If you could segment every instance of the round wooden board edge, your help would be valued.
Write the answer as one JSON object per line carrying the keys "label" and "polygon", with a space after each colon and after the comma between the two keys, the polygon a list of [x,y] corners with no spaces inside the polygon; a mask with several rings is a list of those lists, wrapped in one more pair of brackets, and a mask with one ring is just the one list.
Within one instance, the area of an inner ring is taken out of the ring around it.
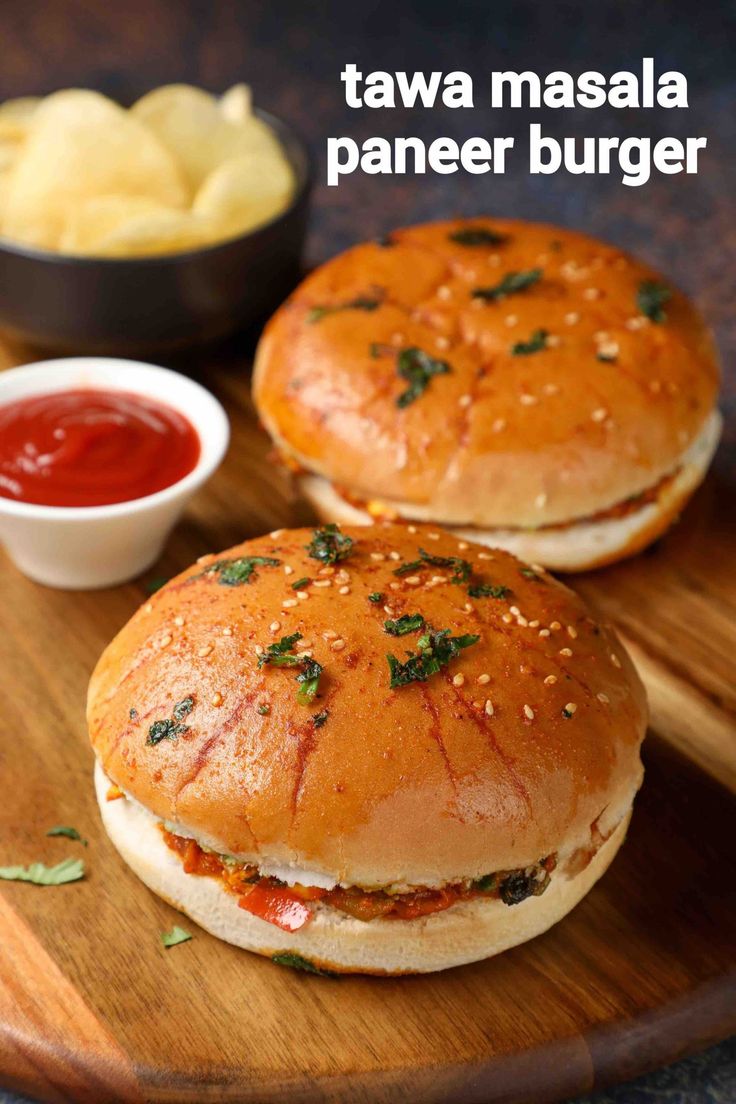
{"label": "round wooden board edge", "polygon": [[[190,1080],[169,1078],[159,1069],[139,1066],[115,1038],[114,1028],[100,1021],[17,914],[0,897],[0,925],[6,933],[12,927],[15,937],[1,942],[0,976],[13,996],[0,1019],[0,1076],[9,1078],[5,1086],[50,1104],[66,1101],[99,1104],[101,1088],[108,1104],[164,1104],[201,1104],[204,1100],[226,1104],[282,1104],[285,1100],[307,1104],[373,1101],[384,1104],[411,1098],[413,1104],[520,1104],[531,1099],[540,1104],[561,1100],[630,1079],[695,1052],[736,1033],[736,1011],[733,1000],[736,971],[709,980],[683,996],[630,1020],[614,1021],[528,1051],[457,1066],[429,1063],[425,1066],[318,1078],[296,1075],[274,1080],[271,1084],[245,1085],[234,1068],[215,1070]],[[27,1018],[38,1009],[39,984],[44,986],[44,1005],[51,985],[54,1000],[76,1024],[75,1039],[57,1029],[29,1034]]]}

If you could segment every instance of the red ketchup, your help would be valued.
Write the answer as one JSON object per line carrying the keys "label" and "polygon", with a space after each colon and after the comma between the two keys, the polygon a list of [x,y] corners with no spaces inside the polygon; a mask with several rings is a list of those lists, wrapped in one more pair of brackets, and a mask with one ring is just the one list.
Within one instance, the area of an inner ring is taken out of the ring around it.
{"label": "red ketchup", "polygon": [[22,502],[63,507],[90,507],[134,500],[154,493],[172,485],[194,469],[200,456],[200,441],[196,430],[186,418],[169,406],[137,394],[113,390],[79,389],[35,395],[0,406],[0,496]]}

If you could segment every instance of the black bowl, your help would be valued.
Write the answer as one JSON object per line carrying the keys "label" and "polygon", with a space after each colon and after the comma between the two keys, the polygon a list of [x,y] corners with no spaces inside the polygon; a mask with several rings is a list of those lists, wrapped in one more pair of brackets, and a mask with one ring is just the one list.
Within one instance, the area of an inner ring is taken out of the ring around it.
{"label": "black bowl", "polygon": [[144,354],[174,350],[223,338],[264,319],[292,289],[299,278],[312,178],[309,155],[302,141],[280,120],[260,110],[256,114],[275,131],[294,170],[297,182],[294,196],[288,208],[267,223],[240,236],[206,248],[167,255],[131,259],[78,257],[30,248],[0,239],[0,328],[11,337],[43,348],[84,353]]}

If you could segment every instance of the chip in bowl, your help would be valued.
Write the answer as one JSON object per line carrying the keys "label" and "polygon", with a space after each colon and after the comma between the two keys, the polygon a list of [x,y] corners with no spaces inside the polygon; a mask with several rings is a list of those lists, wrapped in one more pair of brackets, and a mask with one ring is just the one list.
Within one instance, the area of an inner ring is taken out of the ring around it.
{"label": "chip in bowl", "polygon": [[192,210],[198,215],[212,220],[219,228],[224,237],[243,233],[272,218],[287,205],[295,184],[291,168],[280,155],[264,151],[260,153],[244,154],[224,161],[208,175],[195,196]]}
{"label": "chip in bowl", "polygon": [[296,187],[294,172],[282,146],[271,128],[252,112],[250,90],[244,83],[235,85],[218,98],[198,88],[181,84],[162,87],[145,95],[128,111],[97,92],[74,88],[42,98],[26,97],[0,104],[0,235],[12,242],[65,254],[106,257],[132,257],[182,252],[212,245],[260,226],[288,207]]}
{"label": "chip in bowl", "polygon": [[90,199],[78,206],[70,217],[60,241],[60,248],[63,253],[102,256],[140,256],[194,249],[209,243],[215,234],[215,227],[209,220],[188,210],[181,210],[165,206],[146,197],[123,195],[109,195]]}
{"label": "chip in bowl", "polygon": [[210,173],[226,161],[242,155],[284,157],[279,144],[270,128],[259,119],[250,114],[239,123],[231,122],[214,97],[200,89],[182,84],[165,86],[148,93],[132,107],[131,114],[147,126],[170,152],[181,167],[193,195]]}

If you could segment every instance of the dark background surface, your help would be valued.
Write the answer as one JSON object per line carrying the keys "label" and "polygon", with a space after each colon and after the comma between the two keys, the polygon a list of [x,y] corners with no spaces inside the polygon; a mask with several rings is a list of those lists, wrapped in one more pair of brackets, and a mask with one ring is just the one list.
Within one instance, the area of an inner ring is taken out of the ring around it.
{"label": "dark background surface", "polygon": [[[80,85],[96,88],[126,103],[156,85],[184,80],[218,91],[241,79],[252,85],[256,103],[293,123],[311,145],[318,170],[307,262],[318,262],[346,246],[399,225],[439,217],[488,213],[552,221],[587,231],[641,254],[694,296],[717,333],[725,365],[730,365],[736,346],[734,303],[736,260],[736,3],[732,0],[408,0],[277,0],[127,0],[126,4],[93,0],[4,0],[0,6],[0,94],[1,98]],[[654,56],[657,73],[679,69],[688,79],[690,108],[537,110],[488,108],[489,72],[495,70],[569,71],[574,77],[587,69],[640,71],[642,56]],[[505,175],[346,176],[336,189],[325,186],[326,137],[345,135],[361,141],[370,136],[416,135],[429,143],[434,137],[516,136]],[[606,175],[528,175],[526,137],[529,121],[538,121],[549,136],[708,137],[698,175],[653,176],[642,188],[622,185],[618,170]],[[363,70],[465,70],[475,78],[475,109],[351,109],[345,105],[340,72],[349,61]],[[736,382],[730,373],[725,386],[727,403],[736,400]],[[731,446],[736,440],[736,419],[726,431]]]}
{"label": "dark background surface", "polygon": [[[318,170],[307,262],[316,263],[357,240],[375,236],[397,225],[438,217],[484,213],[551,221],[593,233],[635,252],[661,268],[695,298],[717,334],[726,372],[723,404],[727,412],[736,404],[736,375],[729,371],[736,348],[736,66],[736,4],[709,0],[634,0],[538,3],[533,0],[383,0],[308,2],[293,0],[129,0],[125,4],[95,0],[2,0],[0,7],[0,99],[72,86],[94,87],[126,103],[156,85],[185,80],[219,91],[242,79],[252,85],[256,103],[293,123],[311,145]],[[495,69],[583,72],[639,71],[642,56],[654,56],[658,74],[674,68],[689,78],[689,110],[491,110],[487,107],[488,73]],[[698,175],[653,176],[643,187],[624,187],[617,170],[606,176],[528,176],[526,134],[530,121],[538,121],[548,136],[708,137]],[[334,189],[324,184],[326,137],[345,135],[360,141],[371,136],[417,135],[429,144],[435,137],[515,136],[505,175],[348,176]],[[345,106],[340,71],[350,61],[363,70],[465,70],[475,78],[476,109],[354,110]],[[594,1100],[624,1104],[716,1104],[736,1101],[736,1059],[732,1043]],[[715,462],[723,468],[735,454],[736,419],[727,417],[726,442]]]}

